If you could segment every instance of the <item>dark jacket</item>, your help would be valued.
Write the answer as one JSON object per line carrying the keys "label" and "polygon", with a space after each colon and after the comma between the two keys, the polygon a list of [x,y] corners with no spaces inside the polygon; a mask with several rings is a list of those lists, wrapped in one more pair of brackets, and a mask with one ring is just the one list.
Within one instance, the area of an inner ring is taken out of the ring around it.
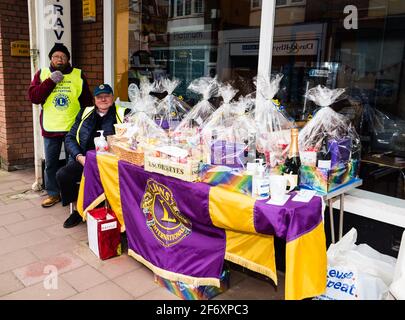
{"label": "dark jacket", "polygon": [[[57,85],[49,78],[41,82],[40,75],[42,70],[38,70],[35,75],[28,90],[28,95],[31,102],[35,104],[43,104],[47,98],[52,92]],[[81,94],[78,100],[82,108],[93,105],[93,97],[91,92],[87,81],[85,75],[81,71],[81,76],[83,80],[83,85]],[[46,132],[42,127],[42,111],[41,109],[40,121],[42,132],[43,137],[53,137],[64,136],[64,133],[58,133]],[[70,64],[62,73],[67,74],[71,73],[73,69]],[[56,70],[50,65],[50,71],[52,72]]]}
{"label": "dark jacket", "polygon": [[[85,155],[87,151],[94,149],[93,138],[99,134],[96,134],[96,130],[104,130],[103,136],[106,136],[115,134],[114,124],[117,123],[117,114],[114,102],[105,116],[101,117],[96,113],[96,108],[88,115],[82,123],[82,118],[83,112],[87,109],[81,109],[76,118],[75,122],[65,138],[65,149],[74,160],[78,154]],[[125,115],[129,113],[130,109],[125,109]],[[77,133],[79,129],[79,143],[77,140]]]}

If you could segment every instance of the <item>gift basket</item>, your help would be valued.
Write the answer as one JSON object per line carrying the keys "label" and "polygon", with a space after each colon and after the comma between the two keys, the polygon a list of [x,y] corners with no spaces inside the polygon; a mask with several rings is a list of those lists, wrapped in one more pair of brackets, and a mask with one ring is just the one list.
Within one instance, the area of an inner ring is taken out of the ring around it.
{"label": "gift basket", "polygon": [[361,146],[359,137],[355,129],[346,117],[334,111],[330,106],[340,98],[341,99],[345,89],[331,89],[319,85],[311,89],[306,93],[306,97],[320,107],[313,118],[309,121],[299,134],[299,149],[302,166],[300,171],[301,187],[313,189],[323,193],[327,193],[348,182],[357,176],[360,157],[360,152]]}
{"label": "gift basket", "polygon": [[184,115],[191,109],[188,104],[178,97],[173,94],[174,91],[181,81],[179,79],[175,79],[171,80],[166,78],[160,80],[156,83],[154,91],[162,93],[167,92],[167,96],[162,100],[158,103],[156,110],[155,120],[158,125],[168,131],[170,137],[173,132],[179,124]]}
{"label": "gift basket", "polygon": [[252,192],[252,176],[245,171],[247,162],[254,162],[256,157],[255,139],[256,133],[256,126],[252,110],[254,103],[252,96],[242,97],[236,102],[230,102],[237,91],[228,85],[221,88],[220,91],[224,99],[224,103],[215,112],[203,128],[203,133],[205,144],[209,152],[205,162],[200,168],[200,180],[211,185],[218,185],[231,190],[250,195]]}
{"label": "gift basket", "polygon": [[202,100],[195,105],[185,116],[173,133],[172,138],[172,144],[174,145],[181,146],[187,149],[192,157],[198,160],[202,160],[203,154],[203,149],[201,132],[201,128],[207,120],[213,113],[215,109],[209,101],[210,98],[218,95],[219,86],[216,78],[202,77],[191,82],[188,89],[193,92],[202,95]]}
{"label": "gift basket", "polygon": [[265,154],[267,165],[274,167],[281,165],[285,162],[291,140],[291,129],[295,124],[287,118],[285,111],[280,108],[278,101],[273,99],[279,89],[280,83],[283,77],[282,73],[274,76],[259,76],[256,81],[257,91],[257,97],[255,115],[257,130],[257,139],[256,144],[258,152]]}
{"label": "gift basket", "polygon": [[151,86],[147,80],[141,83],[141,90],[134,84],[130,84],[128,91],[129,98],[131,102],[131,112],[125,118],[123,124],[116,124],[116,134],[111,142],[111,147],[114,153],[121,159],[140,166],[144,165],[144,156],[145,150],[163,144],[167,144],[169,140],[165,131],[160,127],[156,123],[151,117],[156,113],[156,99],[149,95]]}
{"label": "gift basket", "polygon": [[[174,130],[178,125],[181,119],[189,108],[188,105],[174,95],[173,92],[180,82],[177,78],[173,80],[163,79],[155,87],[155,91],[165,92],[166,90],[169,94],[157,105],[153,120],[149,118],[147,122],[142,115],[141,124],[137,124],[142,130],[145,129],[144,135],[147,139],[145,151],[145,163],[144,167],[145,171],[154,172],[188,181],[195,181],[198,177],[198,166],[201,159],[197,154],[198,149],[193,147],[190,139],[184,143],[179,139],[175,140]],[[191,132],[186,133],[184,137],[191,135]],[[148,105],[144,101],[143,106]],[[190,131],[194,127],[189,127]]]}
{"label": "gift basket", "polygon": [[231,101],[238,91],[229,84],[220,86],[219,93],[223,99],[223,103],[211,116],[206,122],[202,129],[202,133],[207,157],[204,159],[206,163],[214,165],[224,165],[237,168],[243,168],[244,165],[242,157],[245,149],[244,138],[238,141],[234,131],[234,127],[232,126],[238,115],[235,108],[235,102],[231,103]]}

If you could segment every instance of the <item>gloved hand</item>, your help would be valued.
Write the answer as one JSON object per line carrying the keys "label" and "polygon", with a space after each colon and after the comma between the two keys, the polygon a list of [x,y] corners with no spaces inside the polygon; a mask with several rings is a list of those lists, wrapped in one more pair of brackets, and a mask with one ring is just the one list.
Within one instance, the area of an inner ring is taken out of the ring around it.
{"label": "gloved hand", "polygon": [[51,80],[55,83],[57,84],[58,83],[62,81],[64,77],[64,76],[61,71],[57,70],[53,72],[52,72],[50,76]]}

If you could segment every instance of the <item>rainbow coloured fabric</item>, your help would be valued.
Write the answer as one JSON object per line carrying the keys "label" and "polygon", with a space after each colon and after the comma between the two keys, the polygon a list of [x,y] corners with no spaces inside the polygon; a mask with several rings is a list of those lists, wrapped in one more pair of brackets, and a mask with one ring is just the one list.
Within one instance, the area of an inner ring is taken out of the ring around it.
{"label": "rainbow coloured fabric", "polygon": [[171,281],[157,275],[156,274],[154,278],[156,283],[163,287],[167,289],[172,293],[184,300],[208,300],[226,291],[229,287],[230,277],[230,272],[228,268],[222,272],[220,282],[220,287],[210,286],[197,286],[189,285],[179,281]]}
{"label": "rainbow coloured fabric", "polygon": [[237,171],[221,170],[221,166],[215,166],[207,164],[203,164],[200,168],[200,174],[199,172],[200,181],[207,183],[213,186],[220,186],[227,189],[231,191],[237,192],[248,195],[251,195],[252,191],[252,175],[245,175]]}
{"label": "rainbow coloured fabric", "polygon": [[[231,168],[224,166],[219,166],[207,164],[202,164],[199,169],[199,180],[202,182],[207,183],[213,186],[219,186],[231,191],[251,196],[252,194],[252,175],[248,175],[243,173],[238,170],[232,170]],[[275,174],[282,174],[284,169],[283,165],[273,168]]]}
{"label": "rainbow coloured fabric", "polygon": [[315,197],[308,203],[293,202],[290,198],[284,206],[269,205],[264,201],[256,201],[251,197],[227,190],[221,187],[212,187],[204,183],[192,183],[154,173],[146,172],[141,168],[109,155],[97,155],[93,152],[88,152],[78,200],[78,211],[85,217],[87,210],[107,198],[120,223],[125,224],[128,241],[128,253],[153,271],[157,275],[171,281],[179,281],[185,284],[196,286],[220,286],[221,273],[225,259],[267,276],[277,284],[277,275],[275,262],[274,235],[286,241],[285,299],[300,299],[317,296],[326,290],[326,244],[321,209],[322,205],[320,197]]}

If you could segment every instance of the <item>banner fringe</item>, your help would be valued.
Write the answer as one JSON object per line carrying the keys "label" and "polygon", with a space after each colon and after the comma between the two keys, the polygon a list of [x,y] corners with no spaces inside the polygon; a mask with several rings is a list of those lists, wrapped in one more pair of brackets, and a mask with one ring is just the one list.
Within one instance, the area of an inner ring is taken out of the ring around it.
{"label": "banner fringe", "polygon": [[93,209],[97,206],[103,201],[106,199],[105,194],[106,193],[103,193],[95,199],[92,203],[83,210],[83,213],[78,212],[82,217],[83,221],[86,221],[87,217],[87,213],[88,211]]}
{"label": "banner fringe", "polygon": [[192,285],[196,287],[201,286],[214,286],[220,288],[220,280],[215,278],[200,278],[189,276],[184,275],[165,270],[155,266],[141,256],[136,253],[131,249],[128,249],[128,255],[132,256],[136,260],[144,265],[155,273],[155,274],[171,281],[179,281],[189,285]]}
{"label": "banner fringe", "polygon": [[225,257],[225,259],[229,261],[239,265],[253,271],[264,275],[269,277],[270,279],[274,281],[275,285],[277,285],[277,274],[272,270],[262,265],[260,265],[247,259],[232,253],[226,252]]}

